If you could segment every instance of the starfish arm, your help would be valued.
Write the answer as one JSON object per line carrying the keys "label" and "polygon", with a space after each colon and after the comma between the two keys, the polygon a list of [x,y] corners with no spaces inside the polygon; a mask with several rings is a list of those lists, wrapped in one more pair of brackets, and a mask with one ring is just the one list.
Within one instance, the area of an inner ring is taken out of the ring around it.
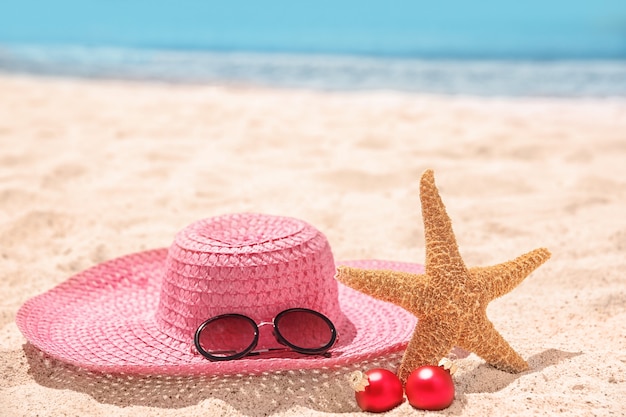
{"label": "starfish arm", "polygon": [[475,353],[482,358],[488,363],[498,369],[511,373],[516,373],[524,371],[528,369],[528,364],[508,343],[495,328],[483,311],[470,322],[461,336],[459,343],[460,347]]}
{"label": "starfish arm", "polygon": [[428,317],[419,319],[415,330],[404,354],[398,372],[398,378],[404,383],[412,371],[423,365],[437,365],[441,359],[449,353],[456,343],[459,333],[457,329],[450,326],[446,326],[450,321],[444,323],[432,317]]}
{"label": "starfish arm", "polygon": [[471,268],[470,273],[472,280],[476,285],[480,285],[486,293],[490,294],[492,300],[509,292],[519,285],[529,274],[550,258],[551,254],[546,248],[539,248],[520,256],[516,259],[493,266]]}
{"label": "starfish arm", "polygon": [[450,285],[450,281],[465,281],[467,274],[467,269],[461,257],[450,220],[435,183],[433,170],[426,170],[422,176],[420,184],[420,195],[425,234],[426,250],[426,271],[435,286],[441,285],[443,286]]}
{"label": "starfish arm", "polygon": [[347,286],[378,299],[393,303],[417,315],[421,314],[421,309],[419,303],[423,300],[427,285],[426,277],[422,274],[414,274],[405,272],[385,270],[369,270],[342,266],[337,269],[337,280]]}

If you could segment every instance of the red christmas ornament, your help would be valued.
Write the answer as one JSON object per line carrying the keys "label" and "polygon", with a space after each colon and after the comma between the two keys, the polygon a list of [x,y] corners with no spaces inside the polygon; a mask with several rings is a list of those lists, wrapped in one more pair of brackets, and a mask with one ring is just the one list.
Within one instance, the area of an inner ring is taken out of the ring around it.
{"label": "red christmas ornament", "polygon": [[355,390],[355,396],[357,404],[363,411],[376,412],[384,412],[392,409],[403,402],[403,385],[395,373],[385,369],[373,369],[364,373],[359,371],[355,372],[351,375],[351,381],[352,385]]}
{"label": "red christmas ornament", "polygon": [[439,366],[427,365],[418,368],[411,373],[407,379],[405,389],[408,400],[411,405],[416,408],[426,410],[441,410],[450,406],[453,401],[455,392],[454,385],[450,372]]}

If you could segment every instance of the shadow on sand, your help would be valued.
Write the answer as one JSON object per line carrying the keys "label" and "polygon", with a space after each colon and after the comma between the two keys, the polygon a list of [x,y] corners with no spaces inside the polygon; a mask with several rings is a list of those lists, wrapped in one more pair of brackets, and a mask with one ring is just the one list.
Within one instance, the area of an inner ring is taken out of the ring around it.
{"label": "shadow on sand", "polygon": [[[388,357],[344,367],[330,369],[270,372],[259,375],[209,376],[142,376],[119,374],[105,374],[89,371],[56,361],[27,343],[23,346],[30,368],[29,372],[38,384],[55,389],[68,389],[87,394],[99,402],[123,407],[134,406],[147,406],[165,408],[181,408],[198,404],[206,400],[217,406],[221,402],[242,414],[252,416],[267,415],[296,407],[302,407],[328,413],[354,412],[359,410],[354,401],[354,392],[348,382],[348,375],[355,370],[365,370],[379,367],[396,370],[402,355],[397,353]],[[444,415],[460,415],[465,407],[467,394],[500,391],[522,376],[537,372],[583,353],[549,349],[530,357],[529,362],[530,370],[519,374],[510,374],[496,369],[486,364],[482,364],[468,372],[455,376],[455,383],[457,391],[455,403],[444,411]]]}
{"label": "shadow on sand", "polygon": [[[465,394],[477,393],[494,392],[500,391],[522,376],[538,372],[547,367],[556,365],[563,361],[582,354],[582,352],[568,352],[555,349],[549,349],[528,358],[529,370],[518,374],[513,374],[502,371],[484,363],[475,368],[471,371],[458,376],[455,380],[457,386],[457,390]],[[484,382],[489,380],[489,384]]]}

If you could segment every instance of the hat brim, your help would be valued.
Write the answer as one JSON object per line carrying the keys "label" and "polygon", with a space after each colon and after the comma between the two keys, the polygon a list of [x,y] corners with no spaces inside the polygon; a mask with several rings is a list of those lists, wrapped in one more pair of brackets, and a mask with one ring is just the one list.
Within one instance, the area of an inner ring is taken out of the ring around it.
{"label": "hat brim", "polygon": [[[161,281],[166,265],[167,249],[158,249],[129,255],[102,263],[80,273],[47,292],[28,300],[17,313],[16,321],[19,328],[29,342],[52,357],[89,370],[108,373],[210,375],[251,374],[282,370],[324,368],[357,363],[405,349],[417,322],[416,317],[398,306],[372,298],[339,283],[339,305],[346,319],[336,324],[339,337],[328,356],[313,356],[290,353],[264,354],[231,361],[212,362],[193,352],[190,343],[182,343],[160,332],[156,324],[155,315],[159,301]],[[339,262],[335,264],[372,269],[389,269],[417,273],[423,273],[423,266],[418,264],[369,260]]]}

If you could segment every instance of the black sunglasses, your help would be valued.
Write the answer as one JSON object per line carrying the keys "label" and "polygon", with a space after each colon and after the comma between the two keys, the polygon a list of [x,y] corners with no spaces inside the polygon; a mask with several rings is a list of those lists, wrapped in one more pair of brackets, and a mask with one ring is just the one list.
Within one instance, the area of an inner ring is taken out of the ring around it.
{"label": "black sunglasses", "polygon": [[[259,326],[273,324],[273,333],[278,343],[296,352],[311,355],[324,355],[334,344],[337,338],[336,328],[328,318],[319,312],[304,308],[292,308],[280,312],[271,322],[258,324],[249,317],[241,314],[224,314],[208,319],[199,326],[194,335],[194,344],[199,353],[211,361],[222,361],[238,359],[247,355],[259,354],[261,351],[253,352],[259,340]],[[283,348],[270,348],[262,351],[285,350]]]}

